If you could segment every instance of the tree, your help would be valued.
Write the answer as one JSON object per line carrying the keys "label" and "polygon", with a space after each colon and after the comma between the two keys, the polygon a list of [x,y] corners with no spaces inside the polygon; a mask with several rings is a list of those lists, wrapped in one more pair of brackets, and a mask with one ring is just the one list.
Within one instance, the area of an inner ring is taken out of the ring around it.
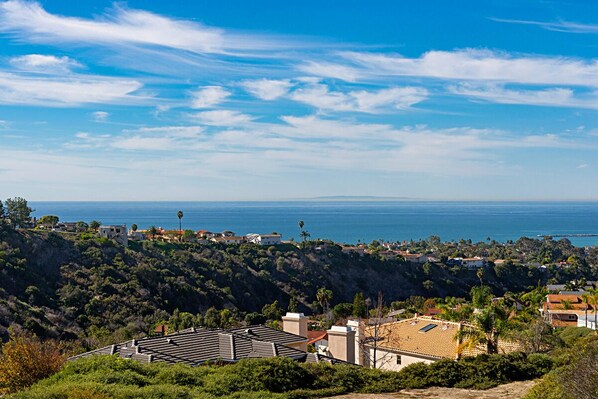
{"label": "tree", "polygon": [[379,291],[375,308],[371,310],[368,318],[365,322],[364,334],[361,338],[359,343],[361,350],[365,358],[363,359],[364,365],[369,365],[373,368],[381,368],[386,364],[391,361],[394,355],[388,352],[379,353],[378,349],[384,346],[385,343],[392,342],[397,340],[396,332],[391,323],[387,323],[385,317],[389,309],[384,306],[384,298],[382,292]]}
{"label": "tree", "polygon": [[5,211],[4,206],[1,200],[0,202],[0,224],[4,222],[5,216]]}
{"label": "tree", "polygon": [[353,316],[360,318],[365,318],[367,315],[367,309],[363,292],[360,292],[355,294],[353,304]]}
{"label": "tree", "polygon": [[78,232],[82,232],[87,230],[89,229],[89,225],[85,222],[83,221],[80,221],[76,222],[76,229]]}
{"label": "tree", "polygon": [[326,314],[327,312],[333,297],[333,292],[330,290],[323,287],[322,287],[317,291],[316,296],[316,298],[318,302],[322,308],[324,313]]}
{"label": "tree", "polygon": [[55,215],[45,215],[39,218],[38,224],[45,225],[51,226],[53,229],[55,226],[59,221],[59,217]]}
{"label": "tree", "polygon": [[13,393],[23,389],[32,385],[39,380],[46,378],[60,370],[65,362],[65,358],[61,354],[57,343],[48,341],[43,343],[36,337],[21,333],[15,335],[11,334],[9,342],[3,345],[0,356],[0,395]]}
{"label": "tree", "polygon": [[220,312],[218,312],[213,306],[206,311],[204,318],[204,323],[206,327],[211,328],[218,328],[220,325]]}
{"label": "tree", "polygon": [[182,223],[183,213],[180,209],[177,213],[177,216],[179,220],[179,234],[180,240],[182,237]]}
{"label": "tree", "polygon": [[489,304],[491,300],[492,296],[492,292],[489,286],[475,286],[471,288],[470,292],[472,299],[472,303],[474,307],[479,308],[483,308]]}
{"label": "tree", "polygon": [[188,229],[184,231],[182,237],[184,241],[192,241],[195,237],[196,236],[194,231],[189,229]]}
{"label": "tree", "polygon": [[95,230],[97,231],[101,225],[101,222],[100,222],[96,220],[92,220],[89,225],[90,229]]}
{"label": "tree", "polygon": [[305,248],[305,242],[310,236],[309,232],[303,229],[305,224],[303,220],[300,220],[298,224],[301,231],[300,234],[301,239],[302,237],[302,248]]}
{"label": "tree", "polygon": [[298,311],[298,303],[295,297],[291,297],[289,301],[288,310],[288,312],[290,312],[294,313]]}
{"label": "tree", "polygon": [[280,320],[282,317],[282,309],[279,305],[278,299],[277,301],[276,299],[273,303],[264,305],[261,313],[269,320]]}
{"label": "tree", "polygon": [[31,214],[35,211],[29,207],[26,199],[19,197],[15,197],[11,199],[10,198],[5,201],[6,205],[6,215],[10,222],[13,228],[22,227],[27,226],[31,221]]}
{"label": "tree", "polygon": [[131,226],[131,230],[134,232],[135,232],[139,229],[138,228],[137,224],[132,224]]}
{"label": "tree", "polygon": [[154,239],[157,233],[157,228],[155,226],[151,226],[148,230],[148,234],[151,239]]}
{"label": "tree", "polygon": [[472,349],[480,345],[485,345],[488,354],[494,354],[498,353],[499,345],[499,337],[511,334],[514,328],[514,323],[509,320],[509,312],[501,306],[497,304],[492,304],[479,313],[474,315],[472,321],[473,327],[464,327],[457,333],[457,337],[462,343],[459,345],[458,352],[461,353],[466,349]]}
{"label": "tree", "polygon": [[305,248],[305,243],[307,239],[311,236],[309,232],[304,230],[302,231],[301,231],[300,235],[302,239],[302,247]]}
{"label": "tree", "polygon": [[581,295],[582,300],[585,306],[584,305],[585,321],[585,326],[587,329],[588,325],[588,307],[591,301],[592,301],[591,296],[593,296],[589,293],[586,293]]}

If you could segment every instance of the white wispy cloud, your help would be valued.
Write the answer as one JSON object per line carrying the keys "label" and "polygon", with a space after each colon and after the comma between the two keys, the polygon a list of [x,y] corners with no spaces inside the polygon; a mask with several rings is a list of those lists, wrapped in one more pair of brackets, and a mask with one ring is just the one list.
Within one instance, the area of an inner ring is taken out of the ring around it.
{"label": "white wispy cloud", "polygon": [[195,91],[191,93],[192,99],[191,107],[196,109],[205,108],[209,108],[221,103],[228,98],[232,93],[220,86],[204,86]]}
{"label": "white wispy cloud", "polygon": [[143,86],[139,81],[95,76],[78,75],[63,78],[50,76],[32,76],[10,73],[0,72],[0,104],[14,104],[37,105],[54,107],[75,106],[83,104],[100,103],[118,103],[122,104],[143,102],[147,99],[133,94]]}
{"label": "white wispy cloud", "polygon": [[102,111],[97,111],[92,113],[92,117],[94,121],[99,122],[103,122],[107,121],[110,114],[108,112]]}
{"label": "white wispy cloud", "polygon": [[263,79],[241,81],[241,86],[248,92],[259,99],[271,101],[279,98],[287,94],[290,89],[293,85],[288,79],[278,80],[268,79],[263,78]]}
{"label": "white wispy cloud", "polygon": [[62,43],[120,45],[139,45],[158,46],[198,53],[218,53],[223,54],[241,51],[259,51],[288,48],[293,45],[291,39],[285,40],[265,36],[246,34],[238,34],[207,26],[193,21],[169,18],[146,11],[130,9],[117,4],[103,15],[90,19],[58,15],[47,12],[38,2],[18,0],[10,0],[0,3],[0,30],[37,43]]}
{"label": "white wispy cloud", "polygon": [[349,66],[331,62],[309,61],[298,66],[297,69],[302,72],[321,77],[338,79],[350,82],[356,82],[361,76],[360,71],[356,68]]}
{"label": "white wispy cloud", "polygon": [[200,126],[162,126],[158,127],[143,127],[136,129],[124,129],[121,134],[116,135],[102,134],[91,134],[87,132],[80,132],[75,135],[75,139],[66,143],[64,147],[75,149],[95,149],[104,147],[132,151],[153,151],[160,152],[180,150],[188,150],[197,149],[200,142],[201,136],[205,129]]}
{"label": "white wispy cloud", "polygon": [[67,56],[63,56],[59,57],[51,55],[31,54],[11,58],[9,61],[11,65],[19,69],[33,71],[56,73],[64,73],[76,68],[83,67],[80,63]]}
{"label": "white wispy cloud", "polygon": [[506,23],[538,26],[546,30],[569,33],[598,34],[598,24],[587,24],[567,21],[553,22],[548,22],[528,20],[505,19],[497,18],[489,18],[494,21]]}
{"label": "white wispy cloud", "polygon": [[362,67],[362,73],[372,76],[409,76],[451,80],[474,81],[491,81],[545,85],[570,85],[598,87],[598,61],[559,57],[515,55],[488,50],[470,49],[453,51],[428,51],[418,58],[410,58],[397,55],[374,53],[342,52],[340,56]]}
{"label": "white wispy cloud", "polygon": [[254,119],[252,116],[236,111],[228,110],[214,110],[212,111],[206,111],[200,112],[190,115],[191,118],[202,124],[216,126],[237,126],[249,123]]}
{"label": "white wispy cloud", "polygon": [[506,104],[515,104],[539,106],[566,107],[598,109],[598,92],[593,92],[583,95],[576,95],[572,89],[566,88],[553,88],[533,90],[512,89],[508,89],[501,85],[493,84],[472,84],[464,83],[462,84],[449,86],[448,90],[452,93],[469,97],[490,102]]}
{"label": "white wispy cloud", "polygon": [[310,84],[302,88],[299,88],[291,93],[290,98],[296,101],[311,105],[321,110],[361,112],[372,113],[381,112],[390,108],[399,109],[406,109],[413,105],[423,101],[428,98],[428,90],[418,87],[395,87],[383,89],[375,91],[357,90],[347,92],[331,91],[327,85],[321,84]]}

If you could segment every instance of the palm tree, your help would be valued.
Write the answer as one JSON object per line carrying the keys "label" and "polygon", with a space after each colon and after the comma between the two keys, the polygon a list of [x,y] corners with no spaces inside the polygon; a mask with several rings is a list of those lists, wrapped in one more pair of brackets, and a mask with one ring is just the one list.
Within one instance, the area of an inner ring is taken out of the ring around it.
{"label": "palm tree", "polygon": [[177,216],[179,220],[179,240],[181,240],[182,234],[182,223],[181,219],[183,218],[183,213],[180,209],[177,213]]}
{"label": "palm tree", "polygon": [[317,301],[319,302],[322,308],[324,313],[327,313],[331,301],[333,296],[333,292],[330,290],[323,287],[322,287],[317,291],[316,296]]}
{"label": "palm tree", "polygon": [[598,321],[598,289],[595,288],[593,289],[588,290],[590,295],[590,304],[591,304],[593,308],[594,318],[594,329],[598,334],[598,327],[597,329]]}
{"label": "palm tree", "polygon": [[480,345],[485,345],[488,354],[494,354],[498,353],[499,345],[499,338],[509,334],[514,328],[513,324],[509,319],[509,312],[501,306],[497,305],[491,305],[484,309],[481,313],[474,315],[472,322],[473,326],[463,328],[457,333],[456,337],[461,343],[458,348],[458,352],[461,353],[467,349],[472,349]]}
{"label": "palm tree", "polygon": [[582,294],[581,297],[585,306],[584,308],[585,316],[585,326],[587,329],[588,323],[588,307],[590,302],[592,301],[590,293],[584,293],[586,294]]}
{"label": "palm tree", "polygon": [[308,231],[302,230],[304,231],[301,231],[300,235],[302,239],[302,246],[305,247],[305,241],[310,237],[310,233]]}
{"label": "palm tree", "polygon": [[151,226],[148,230],[148,235],[153,239],[154,239],[157,233],[157,228],[155,226]]}

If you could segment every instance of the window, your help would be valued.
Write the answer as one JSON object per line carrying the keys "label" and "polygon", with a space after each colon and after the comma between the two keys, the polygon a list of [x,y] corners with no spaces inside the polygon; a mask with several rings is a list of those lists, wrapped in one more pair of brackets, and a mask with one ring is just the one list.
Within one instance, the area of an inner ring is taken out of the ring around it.
{"label": "window", "polygon": [[431,323],[420,329],[419,332],[425,333],[433,329],[434,328],[438,326],[436,324]]}
{"label": "window", "polygon": [[401,365],[402,361],[402,359],[401,355],[396,355],[396,363],[397,365]]}

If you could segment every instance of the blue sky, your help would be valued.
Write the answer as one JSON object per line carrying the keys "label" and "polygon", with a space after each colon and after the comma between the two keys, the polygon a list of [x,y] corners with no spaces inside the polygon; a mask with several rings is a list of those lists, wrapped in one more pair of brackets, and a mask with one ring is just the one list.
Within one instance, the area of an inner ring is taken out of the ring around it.
{"label": "blue sky", "polygon": [[334,196],[375,196],[459,200],[598,200],[598,3],[587,1],[414,2],[384,1],[277,2],[215,1],[37,2],[11,0],[0,3],[0,196],[22,196],[34,200],[268,200]]}

